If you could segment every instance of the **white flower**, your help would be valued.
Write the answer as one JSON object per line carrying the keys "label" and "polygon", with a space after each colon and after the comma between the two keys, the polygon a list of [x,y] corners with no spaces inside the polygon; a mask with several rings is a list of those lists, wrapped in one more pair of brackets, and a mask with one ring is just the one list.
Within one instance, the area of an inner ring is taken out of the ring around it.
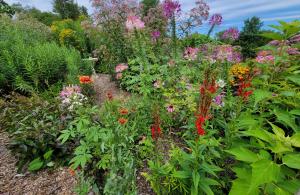
{"label": "white flower", "polygon": [[217,81],[217,85],[221,88],[224,88],[226,84],[224,81],[225,80],[220,79]]}

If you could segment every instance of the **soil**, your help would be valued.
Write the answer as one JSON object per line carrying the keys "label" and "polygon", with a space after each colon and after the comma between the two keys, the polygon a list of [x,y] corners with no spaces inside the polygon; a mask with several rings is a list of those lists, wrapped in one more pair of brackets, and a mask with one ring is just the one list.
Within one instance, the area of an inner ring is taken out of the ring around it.
{"label": "soil", "polygon": [[75,194],[73,190],[76,184],[76,179],[71,175],[66,167],[57,169],[52,171],[48,170],[40,171],[35,174],[28,172],[24,174],[18,174],[17,169],[15,165],[17,161],[8,149],[9,142],[10,142],[8,134],[5,132],[0,130],[0,194],[3,195],[49,195],[47,194],[70,195]]}

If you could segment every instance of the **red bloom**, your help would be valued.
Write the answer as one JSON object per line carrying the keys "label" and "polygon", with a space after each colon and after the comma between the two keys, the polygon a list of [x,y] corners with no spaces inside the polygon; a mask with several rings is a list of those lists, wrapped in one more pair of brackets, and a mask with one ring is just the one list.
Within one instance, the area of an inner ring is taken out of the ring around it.
{"label": "red bloom", "polygon": [[123,125],[127,123],[128,121],[128,120],[124,118],[121,118],[117,121],[122,125]]}
{"label": "red bloom", "polygon": [[80,83],[83,84],[88,84],[93,82],[90,76],[80,76],[79,79]]}
{"label": "red bloom", "polygon": [[127,115],[129,111],[125,108],[121,108],[119,111],[120,114],[123,115]]}
{"label": "red bloom", "polygon": [[203,115],[198,115],[195,125],[196,125],[198,135],[202,136],[205,135],[206,132],[205,131],[203,127],[203,124],[204,126],[206,119],[207,121],[207,117],[201,116]]}
{"label": "red bloom", "polygon": [[112,92],[107,92],[106,97],[107,95],[108,100],[112,101],[113,99],[113,97]]}
{"label": "red bloom", "polygon": [[151,125],[151,129],[152,139],[157,139],[161,134],[161,128],[158,126],[154,124],[155,125]]}

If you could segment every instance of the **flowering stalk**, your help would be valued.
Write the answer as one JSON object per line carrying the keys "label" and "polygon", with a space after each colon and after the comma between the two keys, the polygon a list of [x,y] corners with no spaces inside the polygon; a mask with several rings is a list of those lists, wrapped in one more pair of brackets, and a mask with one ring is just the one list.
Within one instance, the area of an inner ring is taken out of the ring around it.
{"label": "flowering stalk", "polygon": [[176,19],[174,14],[171,21],[172,30],[172,34],[173,48],[173,54],[175,59],[177,59],[177,43],[176,28]]}
{"label": "flowering stalk", "polygon": [[156,106],[155,107],[152,114],[153,115],[153,119],[154,123],[151,126],[151,130],[152,138],[155,140],[159,137],[161,136],[161,131],[160,124],[161,122],[159,114],[159,108],[160,107]]}

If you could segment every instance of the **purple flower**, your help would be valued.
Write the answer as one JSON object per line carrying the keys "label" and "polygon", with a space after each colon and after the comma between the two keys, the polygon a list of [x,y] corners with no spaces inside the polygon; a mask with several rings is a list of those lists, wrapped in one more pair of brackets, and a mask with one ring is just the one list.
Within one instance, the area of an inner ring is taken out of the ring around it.
{"label": "purple flower", "polygon": [[293,36],[290,40],[291,43],[299,43],[300,41],[300,34]]}
{"label": "purple flower", "polygon": [[230,28],[225,31],[224,32],[222,36],[222,39],[228,39],[233,40],[233,41],[238,39],[240,34],[238,29],[234,28]]}
{"label": "purple flower", "polygon": [[222,22],[222,16],[219,14],[215,14],[213,15],[212,15],[209,21],[209,24],[212,25],[220,25]]}
{"label": "purple flower", "polygon": [[281,41],[275,40],[271,41],[267,44],[270,45],[275,46],[279,46],[280,42]]}
{"label": "purple flower", "polygon": [[287,53],[290,55],[299,55],[300,53],[298,49],[299,48],[294,48],[290,47],[288,48],[287,49]]}
{"label": "purple flower", "polygon": [[134,29],[138,29],[137,30],[145,28],[145,24],[144,23],[139,17],[135,16],[128,16],[127,19],[126,23],[126,27],[129,31],[133,31]]}
{"label": "purple flower", "polygon": [[163,4],[164,15],[168,18],[170,18],[174,16],[175,14],[179,14],[181,10],[181,6],[179,2],[177,1],[169,0],[165,0]]}
{"label": "purple flower", "polygon": [[225,62],[226,61],[234,63],[238,63],[242,61],[242,58],[240,53],[236,47],[232,47],[231,45],[220,45],[215,48],[214,47],[213,55],[213,59],[217,60],[221,62]]}
{"label": "purple flower", "polygon": [[151,34],[152,40],[155,41],[159,38],[161,34],[160,31],[153,31]]}
{"label": "purple flower", "polygon": [[225,104],[223,100],[224,96],[225,96],[223,92],[222,93],[215,97],[213,100],[214,103],[221,107],[225,106]]}

